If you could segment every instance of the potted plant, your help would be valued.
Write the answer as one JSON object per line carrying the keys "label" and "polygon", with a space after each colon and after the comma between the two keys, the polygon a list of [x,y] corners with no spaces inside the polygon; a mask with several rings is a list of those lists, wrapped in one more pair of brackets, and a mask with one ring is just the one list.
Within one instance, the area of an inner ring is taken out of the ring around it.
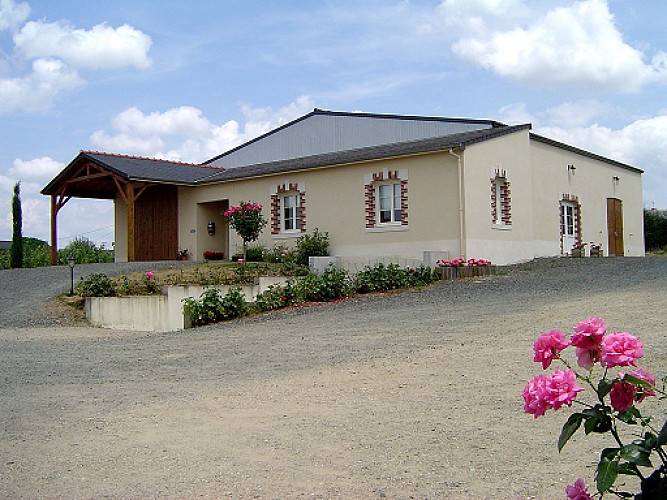
{"label": "potted plant", "polygon": [[224,252],[208,251],[203,252],[203,257],[207,260],[223,260],[224,258]]}
{"label": "potted plant", "polygon": [[586,242],[576,242],[571,251],[571,256],[574,257],[585,257],[585,248],[587,244]]}
{"label": "potted plant", "polygon": [[187,249],[182,249],[178,251],[178,259],[184,261],[190,260],[189,259],[189,253]]}

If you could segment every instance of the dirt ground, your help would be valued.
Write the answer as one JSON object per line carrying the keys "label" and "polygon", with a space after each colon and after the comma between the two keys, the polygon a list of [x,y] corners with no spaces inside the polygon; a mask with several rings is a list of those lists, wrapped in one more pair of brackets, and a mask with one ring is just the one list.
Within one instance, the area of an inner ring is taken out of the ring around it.
{"label": "dirt ground", "polygon": [[469,498],[536,499],[564,498],[564,486],[581,476],[591,485],[603,439],[577,434],[559,455],[555,444],[569,409],[552,412],[538,419],[524,414],[520,393],[527,380],[542,370],[532,359],[532,344],[540,332],[556,327],[566,331],[591,315],[601,315],[610,327],[633,332],[644,342],[646,355],[640,366],[663,376],[666,370],[667,284],[664,275],[644,286],[641,282],[595,292],[503,294],[484,281],[462,288],[462,298],[445,302],[441,284],[420,292],[360,299],[270,315],[177,333],[130,333],[82,327],[0,329],[0,458],[0,498]]}

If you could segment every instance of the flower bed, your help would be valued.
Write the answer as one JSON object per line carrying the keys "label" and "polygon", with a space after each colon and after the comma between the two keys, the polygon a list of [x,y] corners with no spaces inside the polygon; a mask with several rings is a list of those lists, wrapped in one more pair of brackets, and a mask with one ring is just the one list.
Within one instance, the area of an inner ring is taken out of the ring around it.
{"label": "flower bed", "polygon": [[442,280],[449,280],[478,277],[484,277],[494,275],[496,268],[490,260],[472,258],[465,260],[460,258],[451,260],[440,260],[436,261],[436,271]]}

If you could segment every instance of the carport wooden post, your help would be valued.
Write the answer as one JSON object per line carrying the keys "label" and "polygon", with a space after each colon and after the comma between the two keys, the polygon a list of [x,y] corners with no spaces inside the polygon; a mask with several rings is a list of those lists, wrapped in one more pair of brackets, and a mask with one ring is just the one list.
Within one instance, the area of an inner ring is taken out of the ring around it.
{"label": "carport wooden post", "polygon": [[51,195],[51,265],[58,265],[57,233],[57,215],[61,208],[68,202],[71,197],[66,197],[62,194]]}
{"label": "carport wooden post", "polygon": [[149,185],[147,184],[143,185],[139,190],[135,190],[135,184],[131,182],[124,182],[121,186],[121,182],[118,179],[114,177],[114,181],[120,194],[127,206],[127,229],[128,261],[132,262],[135,261],[136,256],[135,241],[135,202]]}

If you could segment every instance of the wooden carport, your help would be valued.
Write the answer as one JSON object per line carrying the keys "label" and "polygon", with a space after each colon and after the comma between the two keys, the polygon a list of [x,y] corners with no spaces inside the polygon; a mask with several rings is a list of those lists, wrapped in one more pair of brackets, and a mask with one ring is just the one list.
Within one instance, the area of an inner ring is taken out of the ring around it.
{"label": "wooden carport", "polygon": [[83,151],[42,190],[42,194],[51,196],[51,264],[57,265],[57,221],[59,212],[71,198],[105,199],[124,202],[127,214],[127,261],[135,261],[176,259],[178,250],[178,185],[194,185],[197,179],[212,175],[211,167],[139,157]]}

